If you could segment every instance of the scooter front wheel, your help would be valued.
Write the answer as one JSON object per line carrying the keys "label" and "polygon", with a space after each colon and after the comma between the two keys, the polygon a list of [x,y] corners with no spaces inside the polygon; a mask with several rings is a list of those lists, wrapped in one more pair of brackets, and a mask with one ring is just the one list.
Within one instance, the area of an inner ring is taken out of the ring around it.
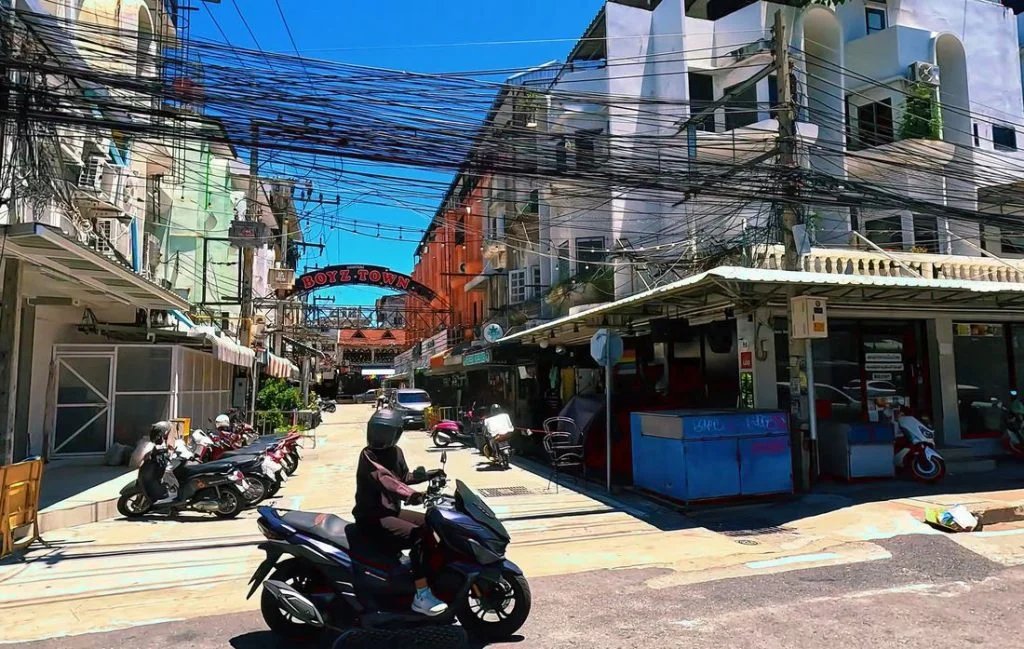
{"label": "scooter front wheel", "polygon": [[913,458],[911,465],[911,472],[916,480],[927,483],[935,483],[941,480],[944,476],[946,472],[945,462],[942,458],[935,456],[929,457],[922,453]]}
{"label": "scooter front wheel", "polygon": [[220,499],[218,503],[218,509],[214,512],[217,517],[225,519],[230,519],[235,518],[239,515],[246,505],[245,499],[239,491],[232,487],[222,488],[220,495]]}
{"label": "scooter front wheel", "polygon": [[478,582],[456,614],[461,625],[476,639],[485,643],[496,642],[506,640],[522,627],[529,615],[532,603],[532,598],[529,585],[525,576],[507,570],[502,572],[499,583]]}
{"label": "scooter front wheel", "polygon": [[[316,628],[298,621],[284,611],[272,593],[264,589],[261,595],[261,612],[265,622],[271,631],[287,641],[298,643],[308,643],[318,638],[321,632]],[[310,570],[297,559],[289,559],[278,565],[269,579],[287,584],[302,594],[309,593],[315,581]]]}

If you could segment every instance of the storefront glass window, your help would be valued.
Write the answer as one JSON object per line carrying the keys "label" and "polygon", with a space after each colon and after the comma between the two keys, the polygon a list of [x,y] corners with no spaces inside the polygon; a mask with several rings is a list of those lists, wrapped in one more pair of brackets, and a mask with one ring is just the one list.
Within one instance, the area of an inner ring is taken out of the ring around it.
{"label": "storefront glass window", "polygon": [[819,421],[855,422],[862,419],[862,402],[860,386],[860,366],[857,345],[856,333],[851,323],[834,322],[830,330],[828,339],[820,339],[813,342],[815,386],[815,406]]}
{"label": "storefront glass window", "polygon": [[[1005,330],[1003,324],[965,323],[954,323],[954,353],[956,372],[958,407],[962,434],[966,436],[1001,434],[1003,421],[1002,410],[993,406],[993,398],[1005,402],[1010,389],[1010,372]],[[1019,354],[1015,340],[1015,356]]]}

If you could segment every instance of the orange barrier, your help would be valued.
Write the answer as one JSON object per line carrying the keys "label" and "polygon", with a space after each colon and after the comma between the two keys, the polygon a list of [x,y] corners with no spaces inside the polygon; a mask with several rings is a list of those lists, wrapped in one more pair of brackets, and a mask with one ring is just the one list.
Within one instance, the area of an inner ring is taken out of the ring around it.
{"label": "orange barrier", "polygon": [[18,549],[27,547],[40,537],[37,523],[43,466],[43,459],[32,459],[10,465],[0,466],[0,558],[5,557]]}

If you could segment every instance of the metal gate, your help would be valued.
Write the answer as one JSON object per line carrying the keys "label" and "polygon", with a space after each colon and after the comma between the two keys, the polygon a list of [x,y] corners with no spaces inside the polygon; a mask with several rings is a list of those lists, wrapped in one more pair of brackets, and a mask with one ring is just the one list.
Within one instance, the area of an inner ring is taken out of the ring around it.
{"label": "metal gate", "polygon": [[108,447],[112,432],[112,404],[114,369],[114,353],[59,353],[56,357],[57,379],[56,383],[55,418],[51,451],[54,456],[85,455],[104,453]]}

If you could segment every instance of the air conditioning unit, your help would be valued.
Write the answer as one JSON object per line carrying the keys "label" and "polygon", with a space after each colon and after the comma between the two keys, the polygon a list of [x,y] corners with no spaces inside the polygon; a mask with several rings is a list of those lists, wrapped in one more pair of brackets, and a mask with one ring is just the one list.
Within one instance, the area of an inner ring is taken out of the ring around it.
{"label": "air conditioning unit", "polygon": [[95,249],[102,254],[112,258],[116,258],[115,251],[123,252],[123,239],[128,236],[127,226],[119,220],[115,218],[100,218],[96,220],[96,234]]}
{"label": "air conditioning unit", "polygon": [[102,188],[104,167],[106,166],[105,160],[100,156],[90,156],[85,159],[79,175],[77,186],[81,189],[93,192],[99,192]]}
{"label": "air conditioning unit", "polygon": [[910,66],[911,80],[916,83],[921,83],[934,86],[938,86],[940,82],[940,68],[936,64],[924,61],[917,61]]}

